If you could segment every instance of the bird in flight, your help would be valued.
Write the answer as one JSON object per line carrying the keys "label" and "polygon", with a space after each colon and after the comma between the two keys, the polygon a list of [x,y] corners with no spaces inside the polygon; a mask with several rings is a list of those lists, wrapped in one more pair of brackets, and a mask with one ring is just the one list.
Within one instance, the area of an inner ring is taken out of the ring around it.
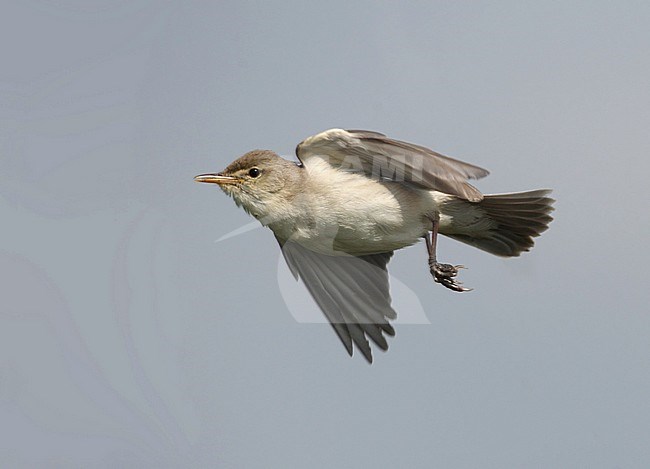
{"label": "bird in flight", "polygon": [[387,337],[396,333],[389,321],[396,318],[389,292],[387,265],[394,251],[425,240],[429,269],[436,283],[456,292],[468,291],[456,277],[463,266],[439,262],[437,256],[437,237],[441,234],[498,256],[513,257],[531,249],[535,238],[549,227],[553,201],[547,189],[485,195],[467,181],[489,175],[486,169],[442,155],[422,146],[389,138],[383,134],[371,131],[331,129],[305,139],[296,148],[297,162],[286,160],[270,150],[252,150],[234,161],[221,172],[195,176],[195,181],[216,184],[242,208],[274,233],[290,270],[296,279],[300,278],[351,356],[355,346],[371,364],[373,359],[370,341],[384,351],[388,349]]}

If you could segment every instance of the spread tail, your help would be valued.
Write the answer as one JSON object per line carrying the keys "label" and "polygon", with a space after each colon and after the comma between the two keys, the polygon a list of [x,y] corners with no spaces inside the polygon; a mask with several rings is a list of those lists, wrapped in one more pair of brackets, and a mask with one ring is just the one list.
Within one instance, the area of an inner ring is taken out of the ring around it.
{"label": "spread tail", "polygon": [[446,235],[452,238],[493,254],[506,257],[519,256],[522,252],[529,251],[534,244],[533,238],[538,236],[548,228],[548,224],[554,219],[549,214],[554,210],[552,206],[555,200],[548,197],[552,190],[534,190],[525,192],[485,195],[483,200],[477,203],[495,226],[479,235],[453,234]]}

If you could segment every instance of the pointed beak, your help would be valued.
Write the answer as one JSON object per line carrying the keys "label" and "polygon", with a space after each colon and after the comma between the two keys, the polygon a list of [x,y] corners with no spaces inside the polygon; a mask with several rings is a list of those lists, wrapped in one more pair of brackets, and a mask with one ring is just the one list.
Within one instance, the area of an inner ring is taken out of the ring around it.
{"label": "pointed beak", "polygon": [[230,176],[225,176],[217,174],[202,174],[197,176],[193,179],[197,182],[208,183],[213,183],[221,185],[232,184],[236,184],[241,181],[238,178]]}

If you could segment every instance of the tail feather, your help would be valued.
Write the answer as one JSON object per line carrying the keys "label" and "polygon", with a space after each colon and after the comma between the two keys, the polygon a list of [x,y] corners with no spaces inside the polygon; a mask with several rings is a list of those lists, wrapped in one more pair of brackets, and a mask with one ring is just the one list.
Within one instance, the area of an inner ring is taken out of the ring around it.
{"label": "tail feather", "polygon": [[535,190],[523,192],[487,195],[477,204],[493,222],[495,226],[479,237],[475,235],[453,234],[447,235],[452,238],[496,255],[508,257],[519,256],[522,252],[529,251],[534,244],[533,238],[538,236],[548,228],[548,224],[554,219],[549,215],[554,209],[552,204],[556,201],[548,196],[552,190]]}

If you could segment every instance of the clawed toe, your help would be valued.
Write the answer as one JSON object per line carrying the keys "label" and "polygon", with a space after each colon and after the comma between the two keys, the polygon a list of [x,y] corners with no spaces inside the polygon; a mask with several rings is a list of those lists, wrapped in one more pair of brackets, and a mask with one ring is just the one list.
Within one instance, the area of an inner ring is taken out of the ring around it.
{"label": "clawed toe", "polygon": [[430,265],[430,269],[435,281],[452,290],[460,292],[469,291],[472,289],[463,287],[461,283],[454,278],[458,275],[458,270],[466,268],[462,265],[453,265],[434,262]]}
{"label": "clawed toe", "polygon": [[453,290],[453,291],[462,292],[470,291],[473,289],[464,287],[461,282],[458,282],[453,279],[450,279],[446,278],[441,280],[435,279],[436,282],[440,283],[447,288]]}

